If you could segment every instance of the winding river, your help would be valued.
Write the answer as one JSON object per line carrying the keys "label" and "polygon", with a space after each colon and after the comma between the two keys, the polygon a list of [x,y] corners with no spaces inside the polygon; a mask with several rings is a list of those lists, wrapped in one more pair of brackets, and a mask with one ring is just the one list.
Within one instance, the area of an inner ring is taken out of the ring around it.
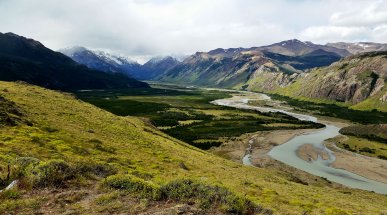
{"label": "winding river", "polygon": [[[329,180],[352,188],[356,188],[376,192],[376,193],[387,194],[387,184],[386,184],[363,177],[345,170],[331,167],[331,165],[335,160],[334,153],[323,144],[324,140],[337,136],[339,133],[339,128],[333,125],[325,124],[327,126],[323,129],[320,129],[313,132],[306,133],[296,136],[285,143],[275,147],[267,154],[272,158],[291,166],[317,176],[323,177]],[[285,110],[265,107],[254,106],[247,104],[251,100],[270,100],[271,98],[264,94],[248,92],[249,93],[244,92],[246,96],[235,96],[232,98],[215,100],[211,102],[213,104],[244,109],[251,109],[263,112],[279,112],[287,114],[302,120],[317,122],[319,121],[316,117],[302,114],[294,113]],[[323,151],[328,155],[328,159],[322,159],[319,155],[316,160],[306,161],[297,156],[296,150],[304,144],[311,144],[315,147]],[[247,153],[243,159],[243,163],[247,165],[251,165],[250,157],[250,153]],[[247,151],[251,151],[252,149],[251,142]]]}

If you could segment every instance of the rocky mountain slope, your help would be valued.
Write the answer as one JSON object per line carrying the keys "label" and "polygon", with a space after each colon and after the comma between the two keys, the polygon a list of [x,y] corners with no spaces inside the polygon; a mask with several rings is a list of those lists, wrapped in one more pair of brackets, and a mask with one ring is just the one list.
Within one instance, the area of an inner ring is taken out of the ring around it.
{"label": "rocky mountain slope", "polygon": [[282,87],[291,83],[297,78],[306,70],[316,67],[326,66],[340,59],[342,55],[349,54],[344,50],[318,45],[308,42],[303,42],[296,40],[290,40],[268,46],[249,48],[217,49],[207,52],[199,52],[187,58],[183,61],[156,78],[161,81],[174,82],[198,85],[245,89],[273,90],[278,87]]}
{"label": "rocky mountain slope", "polygon": [[266,51],[279,54],[290,56],[300,56],[313,52],[317,50],[322,50],[326,52],[334,53],[342,57],[350,55],[351,53],[345,49],[337,47],[324,45],[315,44],[311,42],[308,41],[304,42],[296,39],[292,39],[292,40],[283,41],[278,43],[271,44],[271,45],[254,48],[250,48],[250,50],[257,50]]}
{"label": "rocky mountain slope", "polygon": [[62,53],[73,59],[73,60],[90,68],[99,70],[111,73],[121,73],[134,78],[141,80],[149,80],[153,79],[157,76],[161,76],[165,72],[179,63],[179,61],[174,58],[169,56],[165,57],[159,57],[151,59],[143,65],[140,64],[126,57],[121,56],[108,53],[103,51],[93,50],[87,49],[83,47],[73,47],[59,50]]}
{"label": "rocky mountain slope", "polygon": [[353,43],[339,42],[337,43],[327,43],[326,46],[329,46],[337,48],[346,50],[352,54],[356,54],[360,53],[378,51],[386,51],[387,49],[387,44],[376,43],[370,42],[361,42]]}
{"label": "rocky mountain slope", "polygon": [[141,80],[152,80],[156,78],[156,77],[160,77],[164,75],[164,73],[168,71],[180,63],[178,60],[170,56],[165,56],[167,57],[160,57],[152,58],[141,67],[141,73],[134,77],[138,77]]}
{"label": "rocky mountain slope", "polygon": [[[283,65],[268,58],[262,52],[252,51],[245,51],[233,55],[233,58],[222,54],[206,53],[197,53],[186,59],[181,63],[166,72],[164,76],[160,78],[160,80],[170,82],[175,82],[198,85],[205,86],[211,86],[233,88],[244,88],[249,81],[254,80],[258,82],[264,79],[269,79],[273,81],[270,83],[260,83],[265,85],[261,88],[271,89],[279,85],[285,85],[300,74],[301,72],[288,65]],[[224,53],[229,51],[225,50]]]}
{"label": "rocky mountain slope", "polygon": [[[219,87],[269,92],[276,92],[294,97],[300,97],[331,100],[346,103],[354,108],[368,110],[373,109],[386,110],[387,106],[385,102],[387,98],[385,85],[386,71],[386,61],[385,52],[367,52],[374,49],[382,49],[383,44],[374,44],[362,50],[365,54],[352,55],[353,50],[341,46],[335,47],[327,45],[318,45],[308,42],[303,42],[296,40],[289,40],[267,46],[246,49],[242,48],[230,49],[217,49],[207,52],[199,52],[189,57],[168,71],[158,79],[162,81],[215,87]],[[358,43],[365,47],[365,43]],[[342,60],[342,56],[347,56]]]}
{"label": "rocky mountain slope", "polygon": [[119,74],[108,74],[97,70],[93,70],[77,63],[70,58],[60,53],[52,51],[37,41],[20,36],[15,34],[9,33],[4,34],[0,33],[0,80],[9,81],[23,81],[53,89],[67,90],[86,89],[118,88],[135,87],[147,87],[147,84]]}
{"label": "rocky mountain slope", "polygon": [[294,83],[282,89],[277,89],[277,92],[294,97],[305,97],[331,100],[348,103],[354,108],[363,109],[377,109],[387,111],[387,89],[386,85],[387,77],[387,52],[370,52],[351,56],[341,60],[327,67],[319,68],[314,70],[300,78]]}
{"label": "rocky mountain slope", "polygon": [[[139,213],[150,214],[156,210],[182,204],[186,204],[198,209],[203,214],[277,214],[350,214],[354,213],[367,214],[381,214],[386,213],[387,196],[364,191],[339,187],[325,183],[307,185],[296,180],[292,176],[269,169],[245,166],[216,156],[188,145],[172,138],[134,117],[120,117],[78,100],[67,94],[63,94],[27,84],[0,82],[0,94],[10,107],[1,109],[8,112],[16,108],[20,113],[15,124],[0,127],[0,168],[5,171],[0,171],[0,190],[14,180],[18,180],[16,188],[0,193],[0,211],[15,214],[32,214],[48,212],[58,214],[104,214]],[[11,168],[9,177],[6,172],[8,164]]]}
{"label": "rocky mountain slope", "polygon": [[74,47],[58,50],[62,53],[73,59],[73,60],[90,68],[112,73],[120,73],[124,74],[129,75],[136,73],[141,69],[141,65],[136,62],[125,57],[112,54],[102,51],[90,50],[83,47],[76,46]]}

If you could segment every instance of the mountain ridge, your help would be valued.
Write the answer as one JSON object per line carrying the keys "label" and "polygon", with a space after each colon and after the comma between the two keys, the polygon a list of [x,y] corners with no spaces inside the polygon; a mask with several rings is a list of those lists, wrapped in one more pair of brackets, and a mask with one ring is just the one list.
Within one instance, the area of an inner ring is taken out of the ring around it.
{"label": "mountain ridge", "polygon": [[366,110],[370,110],[375,109],[387,112],[387,55],[387,51],[379,51],[375,52],[361,53],[347,57],[327,67],[320,68],[313,70],[302,78],[297,80],[292,84],[281,89],[276,89],[275,92],[293,97],[298,97],[302,96],[310,98],[323,99],[347,103],[355,109]]}
{"label": "mountain ridge", "polygon": [[65,55],[47,48],[41,43],[35,40],[31,39],[11,33],[0,33],[0,80],[9,81],[22,81],[46,87],[51,89],[66,90],[93,89],[114,88],[141,87],[149,87],[146,83],[140,82],[134,79],[117,74],[109,74],[96,70],[90,69],[83,65],[77,63]]}
{"label": "mountain ridge", "polygon": [[90,68],[96,69],[110,73],[120,73],[141,80],[147,80],[152,79],[157,76],[163,73],[160,71],[165,71],[174,66],[179,62],[177,59],[170,56],[160,57],[156,57],[152,58],[143,65],[140,64],[126,57],[113,54],[107,53],[103,51],[88,49],[84,47],[76,46],[71,48],[61,49],[58,51],[62,53],[73,59],[73,60]]}

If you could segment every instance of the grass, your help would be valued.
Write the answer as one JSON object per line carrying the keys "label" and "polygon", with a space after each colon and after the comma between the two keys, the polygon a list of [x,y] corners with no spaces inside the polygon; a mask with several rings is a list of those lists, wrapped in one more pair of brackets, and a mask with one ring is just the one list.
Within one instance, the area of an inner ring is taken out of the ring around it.
{"label": "grass", "polygon": [[339,137],[334,139],[335,142],[338,147],[360,154],[381,159],[387,160],[387,144],[362,138],[351,136],[350,136],[346,138],[339,138]]}
{"label": "grass", "polygon": [[152,85],[157,88],[151,90],[147,89],[122,90],[97,91],[77,92],[77,97],[120,116],[132,115],[149,118],[154,125],[169,135],[183,141],[202,149],[208,149],[215,146],[218,146],[231,137],[237,137],[245,133],[258,131],[268,130],[312,128],[319,128],[321,125],[313,123],[300,121],[296,119],[280,113],[260,113],[255,111],[243,110],[218,106],[209,103],[213,100],[230,97],[231,93],[213,90],[204,90],[166,85]]}
{"label": "grass", "polygon": [[367,98],[367,99],[355,105],[351,106],[352,109],[357,110],[362,110],[364,111],[376,109],[382,111],[386,113],[387,111],[387,106],[386,102],[381,102],[380,99],[382,96],[387,94],[387,87],[384,87],[384,90],[382,90],[375,95],[375,96]]}
{"label": "grass", "polygon": [[363,124],[372,124],[387,123],[387,113],[375,110],[368,111],[362,110],[358,110],[352,109],[348,107],[341,103],[336,102],[332,102],[328,103],[325,101],[314,99],[314,100],[306,98],[294,98],[286,96],[275,94],[269,94],[274,99],[284,101],[288,104],[296,109],[296,110],[304,112],[311,112],[318,115],[327,116],[343,119]]}
{"label": "grass", "polygon": [[375,157],[382,159],[387,160],[387,124],[380,124],[376,125],[354,125],[342,128],[339,133],[346,135],[348,138],[336,138],[336,142],[338,146],[347,150],[368,156]]}
{"label": "grass", "polygon": [[[131,175],[160,187],[186,178],[194,183],[199,182],[200,192],[188,198],[201,199],[203,194],[216,192],[218,186],[221,193],[229,193],[231,201],[238,205],[249,200],[255,205],[271,210],[276,214],[328,214],[382,214],[387,212],[387,196],[370,192],[332,186],[327,183],[318,185],[305,185],[291,181],[289,175],[270,169],[247,167],[219,157],[198,149],[171,137],[149,126],[139,118],[128,116],[124,117],[118,116],[76,99],[70,95],[43,89],[39,87],[16,83],[0,82],[0,93],[5,88],[8,93],[1,93],[3,97],[12,102],[23,112],[23,119],[32,122],[32,126],[22,122],[14,126],[3,126],[0,130],[0,159],[1,173],[0,178],[5,179],[7,174],[7,165],[10,164],[11,170],[10,180],[17,179],[24,174],[27,180],[34,171],[45,172],[56,175],[62,172],[66,179],[63,183],[50,183],[37,186],[33,189],[28,185],[28,180],[16,189],[19,194],[5,195],[0,203],[0,211],[15,214],[29,214],[51,211],[55,213],[95,214],[102,213],[137,213],[145,211],[149,208],[163,207],[167,202],[148,200],[140,196],[136,198],[120,190],[99,188],[110,174],[117,175]],[[219,207],[213,205],[219,213],[228,211],[222,205],[223,200],[219,199]],[[114,153],[96,148],[97,141],[103,147],[115,149]],[[58,159],[66,163],[65,168],[56,168]],[[24,160],[25,168],[19,168],[18,159]],[[110,171],[100,171],[99,165],[106,167]],[[200,202],[193,201],[194,206],[200,207]],[[194,189],[196,185],[189,186]],[[183,189],[178,187],[177,191]]]}
{"label": "grass", "polygon": [[340,132],[342,134],[358,137],[361,137],[366,139],[375,141],[387,144],[387,124],[377,124],[373,125],[355,125],[346,127],[341,129]]}

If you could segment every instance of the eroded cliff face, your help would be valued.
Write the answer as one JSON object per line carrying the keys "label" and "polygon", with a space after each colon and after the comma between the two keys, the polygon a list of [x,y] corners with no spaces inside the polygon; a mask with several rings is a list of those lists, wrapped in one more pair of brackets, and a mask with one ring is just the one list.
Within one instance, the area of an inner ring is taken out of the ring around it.
{"label": "eroded cliff face", "polygon": [[387,52],[375,52],[348,57],[327,67],[316,69],[307,74],[303,78],[299,78],[296,82],[280,91],[285,92],[293,96],[303,96],[315,98],[325,98],[342,102],[347,102],[352,104],[356,104],[372,97],[376,97],[381,102],[385,102],[387,95],[386,91],[387,69]]}
{"label": "eroded cliff face", "polygon": [[271,59],[266,57],[263,53],[259,52],[245,51],[230,57],[218,54],[214,55],[206,53],[198,53],[186,59],[185,61],[168,72],[161,80],[173,82],[186,83],[203,86],[219,87],[239,89],[261,90],[268,91],[280,86],[286,86],[294,80],[300,75],[301,71],[295,69],[289,65],[277,63]]}
{"label": "eroded cliff face", "polygon": [[276,89],[285,87],[292,83],[303,75],[301,72],[283,72],[287,68],[277,66],[273,63],[267,63],[262,65],[257,69],[253,72],[249,79],[244,86],[244,89],[255,91],[271,91]]}

